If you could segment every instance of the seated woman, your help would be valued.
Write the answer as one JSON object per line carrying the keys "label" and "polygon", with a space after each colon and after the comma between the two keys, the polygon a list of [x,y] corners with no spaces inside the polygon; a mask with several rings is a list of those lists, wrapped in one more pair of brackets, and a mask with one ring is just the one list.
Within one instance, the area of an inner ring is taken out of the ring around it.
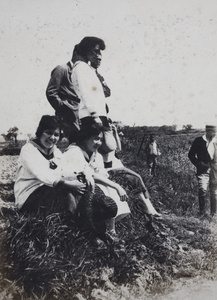
{"label": "seated woman", "polygon": [[[91,182],[91,176],[96,184],[96,189],[97,193],[99,192],[98,188],[103,192],[106,197],[112,198],[116,202],[117,206],[117,213],[115,217],[110,219],[107,232],[113,236],[116,235],[115,226],[115,222],[121,219],[130,213],[129,207],[126,201],[127,197],[125,190],[118,184],[110,180],[109,180],[107,172],[104,167],[102,155],[98,153],[98,149],[101,145],[103,136],[102,127],[91,122],[88,126],[82,126],[76,144],[70,144],[64,153],[64,167],[63,167],[66,176],[70,173],[71,169],[76,170],[77,173],[81,172],[84,173],[89,182]],[[74,140],[74,134],[71,139],[69,135],[69,142]]]}
{"label": "seated woman", "polygon": [[[153,216],[157,217],[162,216],[155,209],[152,204],[150,200],[150,195],[140,175],[130,169],[125,167],[121,161],[117,156],[115,151],[113,151],[109,153],[102,153],[102,154],[104,161],[104,165],[109,174],[110,174],[114,179],[116,174],[117,175],[125,176],[128,187],[132,190],[135,195],[137,195],[144,205],[145,211],[148,216]],[[113,130],[113,135],[116,141],[116,150],[121,151],[121,142],[115,125],[113,125],[110,119],[110,125],[112,132]]]}
{"label": "seated woman", "polygon": [[15,200],[16,206],[22,211],[35,212],[39,212],[45,215],[52,212],[56,212],[60,210],[70,210],[73,214],[75,213],[74,206],[75,196],[84,194],[87,185],[78,180],[76,176],[69,178],[63,178],[60,163],[62,157],[62,153],[56,146],[60,136],[60,128],[58,120],[55,116],[44,115],[41,119],[36,132],[36,137],[29,141],[22,147],[19,158],[19,164],[16,176],[14,188]]}

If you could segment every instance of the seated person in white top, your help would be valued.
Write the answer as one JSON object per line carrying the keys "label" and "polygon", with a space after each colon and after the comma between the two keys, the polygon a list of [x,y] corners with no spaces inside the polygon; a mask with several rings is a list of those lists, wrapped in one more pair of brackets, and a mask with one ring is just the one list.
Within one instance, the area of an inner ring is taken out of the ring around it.
{"label": "seated person in white top", "polygon": [[[157,217],[161,215],[155,209],[152,204],[150,200],[150,195],[140,175],[130,169],[125,167],[119,158],[117,158],[115,151],[114,151],[107,154],[103,154],[104,162],[105,167],[109,174],[120,174],[126,177],[127,181],[130,181],[130,188],[131,186],[133,192],[138,195],[144,205],[146,214],[149,216],[153,216]],[[121,149],[121,143],[117,130],[116,126],[113,124],[111,120],[109,120],[111,129],[113,132],[114,137],[116,141],[116,146],[117,144],[116,150],[120,151]]]}
{"label": "seated person in white top", "polygon": [[44,215],[61,210],[70,210],[74,214],[75,212],[74,207],[75,197],[84,193],[86,189],[86,185],[82,183],[75,177],[63,178],[62,175],[61,162],[62,154],[56,146],[60,136],[60,127],[59,122],[56,116],[43,115],[41,119],[36,132],[36,137],[28,142],[22,147],[19,158],[19,164],[14,187],[15,201],[16,206],[22,211],[35,212],[41,211]]}
{"label": "seated person in white top", "polygon": [[[103,132],[102,134],[102,127],[94,124],[92,119],[88,126],[81,126],[81,130],[76,144],[71,144],[65,152],[63,158],[64,166],[63,168],[66,175],[70,174],[71,169],[84,173],[88,179],[92,176],[96,184],[105,195],[106,196],[112,198],[116,203],[118,208],[117,213],[115,217],[110,219],[108,226],[108,232],[115,236],[115,222],[121,219],[130,213],[129,207],[126,201],[127,197],[125,190],[118,184],[110,180],[108,176],[107,172],[104,166],[102,155],[97,152],[102,143]],[[72,140],[74,140],[74,136],[72,136]],[[69,136],[69,142],[71,139]]]}

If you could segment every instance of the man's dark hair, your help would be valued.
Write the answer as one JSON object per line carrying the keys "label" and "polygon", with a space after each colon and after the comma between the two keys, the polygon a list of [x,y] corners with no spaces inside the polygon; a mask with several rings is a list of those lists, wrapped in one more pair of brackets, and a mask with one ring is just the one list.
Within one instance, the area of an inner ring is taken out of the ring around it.
{"label": "man's dark hair", "polygon": [[155,134],[150,134],[149,139],[151,140],[155,139]]}
{"label": "man's dark hair", "polygon": [[81,55],[85,57],[88,53],[91,50],[97,45],[99,45],[99,49],[101,50],[105,50],[106,47],[104,41],[102,39],[95,37],[84,37],[78,45],[78,48],[76,49],[79,55]]}
{"label": "man's dark hair", "polygon": [[72,55],[72,62],[76,57],[78,54],[79,56],[79,46],[77,43],[74,47]]}
{"label": "man's dark hair", "polygon": [[39,123],[38,127],[35,134],[37,138],[40,138],[44,130],[57,130],[55,129],[60,128],[60,123],[57,117],[56,116],[44,115],[41,119]]}

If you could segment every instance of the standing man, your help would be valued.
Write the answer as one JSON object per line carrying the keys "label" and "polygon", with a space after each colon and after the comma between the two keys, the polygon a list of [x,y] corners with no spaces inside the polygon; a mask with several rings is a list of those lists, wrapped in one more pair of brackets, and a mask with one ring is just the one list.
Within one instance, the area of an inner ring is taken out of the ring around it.
{"label": "standing man", "polygon": [[159,147],[155,138],[155,136],[156,135],[152,134],[149,136],[149,140],[145,148],[145,152],[147,156],[147,163],[149,171],[149,175],[157,176],[156,175],[157,157],[157,156],[161,155],[159,148]]}
{"label": "standing man", "polygon": [[77,60],[73,67],[71,78],[72,82],[73,88],[80,100],[79,111],[79,117],[81,124],[85,124],[89,123],[93,121],[97,124],[103,125],[108,127],[108,122],[107,118],[105,97],[102,85],[99,80],[93,67],[91,67],[91,62],[96,61],[96,60],[101,61],[102,54],[101,53],[105,48],[105,44],[103,40],[99,38],[95,37],[84,37],[78,45],[78,52],[81,58]]}
{"label": "standing man", "polygon": [[61,121],[63,129],[71,130],[75,131],[79,130],[79,115],[78,115],[80,99],[79,99],[74,90],[73,85],[71,79],[72,71],[74,63],[80,58],[77,52],[77,44],[73,51],[72,58],[67,64],[63,65],[58,65],[51,73],[51,77],[46,90],[46,95],[49,102],[54,109],[56,114]]}
{"label": "standing man", "polygon": [[104,126],[102,144],[99,150],[107,153],[115,149],[115,143],[113,135],[110,131],[109,123],[107,115],[106,104],[106,97],[103,85],[96,72],[95,68],[90,65],[95,63],[100,64],[102,57],[102,52],[105,48],[105,44],[103,40],[99,38],[95,37],[84,37],[81,41],[77,46],[77,50],[79,54],[80,58],[76,62],[73,67],[71,79],[72,79],[73,88],[80,100],[79,109],[79,117],[81,125],[85,127],[89,126],[93,123],[98,126]]}
{"label": "standing man", "polygon": [[[213,159],[214,155],[214,138],[216,134],[216,126],[207,125],[206,128],[205,135],[196,138],[193,143],[188,153],[188,157],[192,163],[196,168],[196,174],[198,182],[198,189],[199,205],[200,215],[203,215],[205,212],[205,207],[207,191],[210,184],[210,164]],[[212,196],[211,199],[211,214],[214,214],[212,202]],[[212,195],[212,186],[210,186],[210,191]]]}
{"label": "standing man", "polygon": [[[111,96],[111,91],[106,82],[105,81],[104,77],[98,72],[98,68],[100,67],[101,63],[101,57],[94,57],[96,58],[92,60],[90,64],[91,66],[92,67],[93,67],[95,71],[97,76],[101,83],[103,88],[104,94],[106,98]],[[106,111],[108,115],[109,112],[109,108],[106,102]]]}

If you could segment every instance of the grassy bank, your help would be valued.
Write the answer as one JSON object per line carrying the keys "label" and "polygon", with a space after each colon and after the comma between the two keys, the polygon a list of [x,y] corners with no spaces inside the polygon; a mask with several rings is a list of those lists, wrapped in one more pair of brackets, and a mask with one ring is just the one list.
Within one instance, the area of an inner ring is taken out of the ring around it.
{"label": "grassy bank", "polygon": [[[143,178],[152,197],[152,201],[157,210],[163,214],[163,218],[150,221],[145,217],[142,205],[136,197],[129,193],[130,198],[129,204],[133,213],[118,224],[117,230],[121,238],[125,243],[125,250],[121,251],[110,248],[98,249],[92,240],[91,234],[80,232],[72,222],[67,214],[54,214],[47,217],[23,215],[11,208],[2,208],[1,235],[0,299],[96,299],[141,299],[150,298],[152,294],[167,289],[175,279],[185,277],[210,276],[215,268],[216,257],[215,220],[198,218],[197,182],[195,178],[194,171],[187,158],[187,153],[191,143],[198,133],[168,135],[161,133],[157,137],[162,154],[158,162],[157,177],[148,176],[144,152],[144,146],[140,149],[145,131],[141,128],[124,128],[123,149],[119,154],[126,166],[139,173]],[[1,185],[1,197],[5,202],[12,194],[12,183]],[[124,182],[119,177],[119,182],[125,186]]]}

